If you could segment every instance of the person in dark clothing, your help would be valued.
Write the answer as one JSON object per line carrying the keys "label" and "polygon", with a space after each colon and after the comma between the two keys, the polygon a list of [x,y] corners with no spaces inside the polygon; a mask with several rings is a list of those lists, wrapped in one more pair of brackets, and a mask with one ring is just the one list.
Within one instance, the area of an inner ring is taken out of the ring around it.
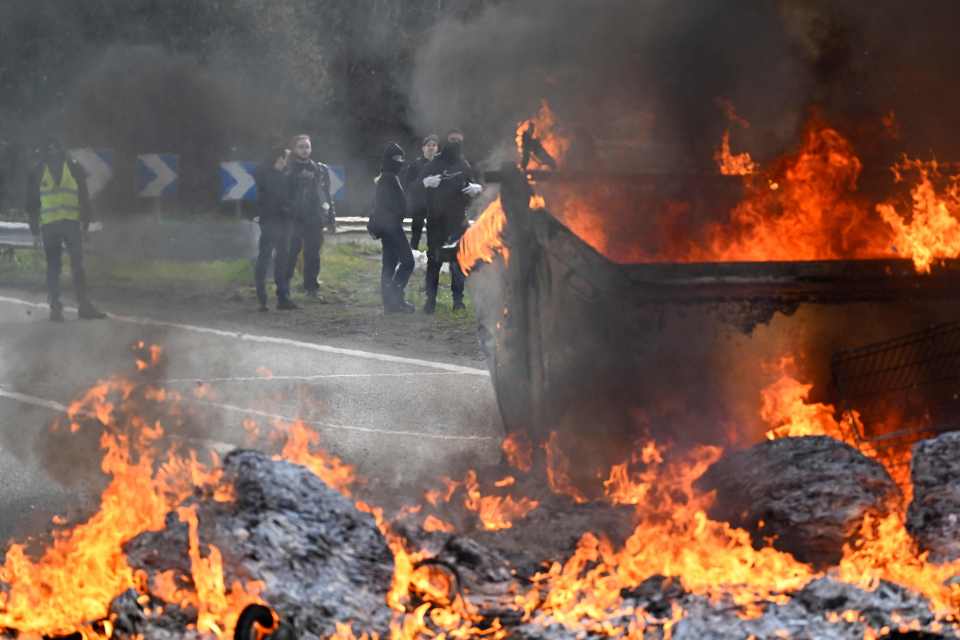
{"label": "person in dark clothing", "polygon": [[382,242],[382,251],[381,291],[384,311],[388,313],[404,312],[411,313],[416,309],[404,299],[404,290],[414,267],[414,258],[403,229],[403,220],[406,210],[406,201],[399,177],[400,170],[403,165],[403,149],[394,143],[390,143],[384,150],[381,163],[381,172],[376,181],[376,191],[374,205],[368,226],[368,231]]}
{"label": "person in dark clothing", "polygon": [[289,199],[294,226],[287,271],[288,282],[292,279],[299,253],[303,249],[303,287],[308,296],[317,297],[319,285],[317,278],[320,270],[320,255],[324,239],[324,228],[335,229],[335,209],[330,190],[331,184],[329,168],[324,164],[311,160],[312,146],[310,136],[300,135],[294,138],[292,159],[288,165]]}
{"label": "person in dark clothing", "polygon": [[407,213],[412,219],[410,245],[412,249],[419,249],[420,242],[426,219],[426,191],[421,181],[423,168],[436,156],[439,146],[439,138],[433,133],[424,138],[422,145],[422,155],[403,169],[401,180],[407,199]]}
{"label": "person in dark clothing", "polygon": [[432,314],[435,310],[440,271],[443,263],[448,262],[450,266],[451,284],[454,311],[463,310],[464,279],[456,258],[456,244],[467,228],[466,211],[470,201],[482,191],[482,186],[475,182],[472,169],[461,153],[462,136],[460,140],[447,140],[439,155],[426,165],[421,182],[426,190],[427,212],[427,242],[426,299],[423,310],[425,314]]}
{"label": "person in dark clothing", "polygon": [[287,165],[290,152],[286,149],[275,149],[267,162],[257,168],[255,176],[257,188],[257,206],[260,231],[259,248],[255,271],[255,283],[260,312],[267,311],[266,275],[271,259],[274,259],[274,279],[276,287],[277,310],[289,310],[299,308],[289,299],[289,280],[287,276],[292,227],[288,198],[290,193],[288,182]]}
{"label": "person in dark clothing", "polygon": [[44,149],[41,162],[30,170],[27,177],[26,203],[32,235],[42,238],[47,268],[46,279],[51,321],[60,322],[64,320],[62,303],[60,299],[60,276],[62,269],[62,253],[65,245],[70,258],[74,290],[78,305],[78,316],[83,319],[101,319],[107,317],[89,301],[82,255],[82,239],[89,226],[91,215],[91,205],[86,183],[86,175],[81,165],[68,157],[59,141],[50,139]]}

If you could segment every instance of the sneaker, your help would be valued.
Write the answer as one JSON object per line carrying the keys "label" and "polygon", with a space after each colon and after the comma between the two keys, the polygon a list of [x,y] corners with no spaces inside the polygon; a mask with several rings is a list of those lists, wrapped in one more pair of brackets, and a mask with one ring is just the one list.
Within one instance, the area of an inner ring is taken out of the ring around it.
{"label": "sneaker", "polygon": [[390,305],[386,305],[384,308],[385,313],[415,313],[415,306],[407,301],[401,299],[393,301]]}
{"label": "sneaker", "polygon": [[261,312],[266,312],[270,310],[266,304],[267,303],[260,303],[258,307],[258,311]]}
{"label": "sneaker", "polygon": [[107,317],[107,314],[97,309],[91,304],[87,303],[88,304],[81,305],[78,310],[78,317],[82,319],[103,319]]}
{"label": "sneaker", "polygon": [[299,306],[297,305],[288,298],[279,299],[276,306],[277,310],[294,310],[299,309]]}
{"label": "sneaker", "polygon": [[305,291],[305,295],[310,298],[314,299],[318,298],[319,294],[318,290],[316,289],[309,289]]}
{"label": "sneaker", "polygon": [[49,320],[53,322],[64,322],[64,318],[63,314],[62,307],[50,307]]}

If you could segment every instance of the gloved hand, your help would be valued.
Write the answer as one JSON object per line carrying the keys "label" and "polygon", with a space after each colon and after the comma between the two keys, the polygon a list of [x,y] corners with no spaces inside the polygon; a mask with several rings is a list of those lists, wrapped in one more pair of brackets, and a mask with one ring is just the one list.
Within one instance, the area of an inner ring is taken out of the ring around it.
{"label": "gloved hand", "polygon": [[483,187],[479,184],[470,182],[462,189],[462,193],[463,193],[471,197],[474,197],[481,193]]}
{"label": "gloved hand", "polygon": [[441,181],[441,175],[437,174],[436,175],[428,176],[423,179],[422,183],[425,188],[436,188],[440,185]]}

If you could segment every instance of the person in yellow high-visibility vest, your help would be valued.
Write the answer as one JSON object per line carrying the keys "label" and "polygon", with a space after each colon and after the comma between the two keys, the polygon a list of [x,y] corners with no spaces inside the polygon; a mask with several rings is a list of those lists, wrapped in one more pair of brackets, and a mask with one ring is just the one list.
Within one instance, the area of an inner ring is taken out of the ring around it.
{"label": "person in yellow high-visibility vest", "polygon": [[46,258],[47,273],[46,278],[51,321],[63,322],[63,309],[60,297],[60,277],[62,269],[62,256],[64,245],[69,254],[79,317],[85,319],[99,319],[107,316],[94,307],[88,296],[82,257],[82,238],[89,225],[91,211],[85,173],[79,163],[69,158],[59,142],[51,139],[44,148],[42,161],[28,174],[27,197],[27,210],[30,215],[30,227],[35,239],[41,237]]}

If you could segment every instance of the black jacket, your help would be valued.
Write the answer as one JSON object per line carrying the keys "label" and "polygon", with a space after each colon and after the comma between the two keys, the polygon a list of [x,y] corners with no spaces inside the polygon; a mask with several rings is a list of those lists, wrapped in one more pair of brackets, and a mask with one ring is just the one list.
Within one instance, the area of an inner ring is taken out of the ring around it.
{"label": "black jacket", "polygon": [[275,220],[290,217],[291,213],[289,200],[290,196],[289,176],[286,171],[279,171],[274,168],[271,163],[265,163],[257,168],[255,175],[257,190],[257,211],[261,221]]}
{"label": "black jacket", "polygon": [[444,160],[441,154],[429,162],[424,168],[420,179],[434,175],[441,175],[441,181],[439,187],[426,189],[428,245],[432,246],[462,232],[466,227],[466,211],[470,203],[470,197],[461,192],[473,179],[473,171],[469,163],[464,159],[460,158],[451,163]]}
{"label": "black jacket", "polygon": [[408,211],[411,217],[424,219],[426,215],[426,190],[421,182],[424,176],[423,170],[430,162],[421,156],[405,167],[400,177],[401,184],[406,195]]}
{"label": "black jacket", "polygon": [[369,230],[376,238],[388,231],[395,230],[402,230],[403,221],[406,211],[406,203],[403,190],[398,175],[393,173],[382,173],[377,180],[374,203]]}
{"label": "black jacket", "polygon": [[[26,201],[26,209],[29,215],[29,225],[32,234],[36,235],[40,229],[40,216],[41,208],[40,185],[44,171],[48,161],[44,160],[35,165],[28,173],[27,178]],[[78,186],[80,210],[80,221],[84,229],[88,228],[92,215],[92,210],[86,180],[86,172],[79,163],[71,159],[65,159],[66,164]],[[52,166],[50,170],[54,178],[61,176],[60,172],[61,167]]]}
{"label": "black jacket", "polygon": [[293,158],[288,165],[289,197],[291,212],[294,218],[304,220],[318,217],[326,224],[332,224],[335,220],[335,207],[331,192],[331,184],[329,168],[324,164],[309,160],[305,161]]}
{"label": "black jacket", "polygon": [[401,183],[405,191],[408,215],[412,218],[411,227],[411,237],[410,241],[412,248],[418,248],[426,220],[426,191],[422,183],[424,169],[429,161],[421,156],[405,168],[401,177]]}

